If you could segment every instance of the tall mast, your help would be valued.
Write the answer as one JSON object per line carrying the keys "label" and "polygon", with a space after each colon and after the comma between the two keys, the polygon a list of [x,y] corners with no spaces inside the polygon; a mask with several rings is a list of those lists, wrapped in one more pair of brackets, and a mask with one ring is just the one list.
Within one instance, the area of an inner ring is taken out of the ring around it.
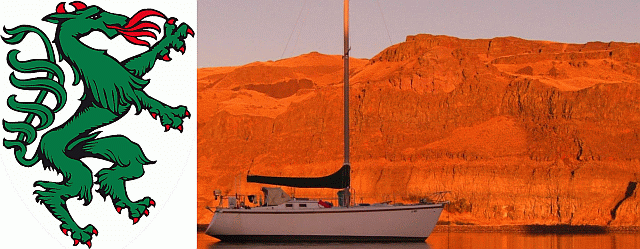
{"label": "tall mast", "polygon": [[344,165],[350,165],[350,161],[349,157],[350,153],[349,148],[349,49],[350,51],[349,44],[349,0],[344,0],[344,52],[343,56],[344,62],[344,122]]}

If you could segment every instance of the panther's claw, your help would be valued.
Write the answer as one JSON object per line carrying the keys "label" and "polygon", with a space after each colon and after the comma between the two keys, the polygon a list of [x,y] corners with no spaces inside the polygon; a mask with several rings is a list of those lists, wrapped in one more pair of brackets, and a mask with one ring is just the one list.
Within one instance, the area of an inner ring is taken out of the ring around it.
{"label": "panther's claw", "polygon": [[176,128],[182,133],[183,132],[183,128],[182,125],[180,125]]}
{"label": "panther's claw", "polygon": [[190,114],[188,111],[189,110],[185,111],[185,116],[189,118],[190,118],[191,115]]}
{"label": "panther's claw", "polygon": [[155,113],[151,113],[151,116],[155,119],[157,119],[157,114]]}
{"label": "panther's claw", "polygon": [[194,32],[190,27],[187,29],[187,33],[191,35],[193,38],[194,36]]}
{"label": "panther's claw", "polygon": [[92,233],[96,235],[97,237],[98,233],[97,229],[95,229],[95,227],[92,231]]}
{"label": "panther's claw", "polygon": [[87,241],[86,244],[88,247],[89,248],[91,248],[92,244],[91,245],[91,241]]}
{"label": "panther's claw", "polygon": [[79,240],[75,239],[74,238],[74,242],[73,246],[77,246],[79,244]]}
{"label": "panther's claw", "polygon": [[162,60],[166,61],[170,61],[172,59],[167,55],[169,54],[165,54],[162,58]]}
{"label": "panther's claw", "polygon": [[145,209],[144,214],[146,216],[150,215],[149,214],[149,213],[148,209]]}
{"label": "panther's claw", "polygon": [[139,218],[133,218],[133,224],[136,224],[139,220]]}
{"label": "panther's claw", "polygon": [[116,207],[116,211],[120,214],[121,214],[122,207]]}
{"label": "panther's claw", "polygon": [[181,46],[183,47],[180,47],[179,51],[183,54],[184,54],[186,49],[185,50],[185,46]]}
{"label": "panther's claw", "polygon": [[165,125],[165,132],[169,131],[170,127],[170,125]]}
{"label": "panther's claw", "polygon": [[151,206],[152,205],[155,207],[156,204],[154,200],[152,198],[149,202]]}
{"label": "panther's claw", "polygon": [[66,235],[68,236],[67,231],[68,233],[68,230],[64,228],[62,228],[62,232]]}

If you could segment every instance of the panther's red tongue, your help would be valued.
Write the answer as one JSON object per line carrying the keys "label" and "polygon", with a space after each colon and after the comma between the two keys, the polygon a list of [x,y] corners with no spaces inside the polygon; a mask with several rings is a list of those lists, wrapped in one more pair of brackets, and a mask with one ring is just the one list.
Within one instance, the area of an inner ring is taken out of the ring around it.
{"label": "panther's red tongue", "polygon": [[156,38],[156,34],[148,30],[157,30],[155,31],[160,32],[159,26],[151,22],[143,21],[141,20],[145,18],[151,16],[157,16],[162,18],[167,19],[165,15],[158,11],[150,9],[145,9],[138,12],[132,17],[131,17],[123,27],[112,25],[105,25],[109,28],[117,30],[126,40],[133,44],[140,45],[151,46],[147,41],[141,40],[137,37],[141,37],[145,36],[154,38]]}

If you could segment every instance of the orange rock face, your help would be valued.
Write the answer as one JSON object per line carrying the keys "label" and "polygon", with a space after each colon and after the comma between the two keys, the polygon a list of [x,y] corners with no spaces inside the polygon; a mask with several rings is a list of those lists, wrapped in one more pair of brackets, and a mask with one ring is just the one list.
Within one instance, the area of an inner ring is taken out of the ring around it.
{"label": "orange rock face", "polygon": [[[350,95],[352,184],[357,202],[416,201],[435,191],[451,191],[448,198],[451,202],[441,220],[461,224],[497,225],[508,224],[640,225],[640,200],[636,194],[640,162],[640,44],[608,43],[566,44],[543,41],[530,41],[512,37],[472,40],[443,36],[417,35],[407,37],[406,42],[391,46],[369,60],[351,58]],[[198,69],[198,223],[208,223],[212,215],[204,207],[217,205],[212,193],[215,188],[227,194],[238,192],[259,193],[260,184],[246,183],[246,173],[280,176],[319,176],[337,171],[342,163],[342,57],[311,53],[302,56],[271,62],[258,62],[238,67]],[[296,189],[295,195],[334,196],[336,191]]]}

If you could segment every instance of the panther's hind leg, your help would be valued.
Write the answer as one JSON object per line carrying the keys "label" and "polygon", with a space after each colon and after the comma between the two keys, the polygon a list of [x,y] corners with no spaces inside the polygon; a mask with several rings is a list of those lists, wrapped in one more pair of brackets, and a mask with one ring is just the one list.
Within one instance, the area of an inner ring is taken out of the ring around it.
{"label": "panther's hind leg", "polygon": [[140,220],[141,216],[149,214],[148,207],[152,205],[155,206],[155,201],[148,197],[135,201],[130,200],[126,192],[125,182],[139,178],[144,174],[143,166],[154,163],[147,158],[138,144],[134,143],[126,137],[120,135],[116,135],[87,141],[80,144],[76,148],[95,157],[107,160],[115,164],[111,167],[100,170],[96,175],[97,179],[96,184],[100,185],[97,191],[105,198],[110,195],[115,209],[120,213],[122,209],[128,209],[129,217],[135,224]]}
{"label": "panther's hind leg", "polygon": [[51,131],[43,136],[39,147],[44,166],[53,169],[62,174],[63,178],[62,182],[52,182],[38,181],[34,183],[34,187],[40,187],[45,190],[35,190],[36,197],[36,201],[44,205],[54,217],[58,219],[61,223],[60,228],[64,234],[69,235],[74,241],[74,245],[81,243],[91,247],[91,240],[93,235],[97,235],[98,231],[93,225],[89,224],[84,227],[80,227],[71,216],[67,207],[67,200],[76,197],[84,202],[85,207],[91,202],[92,198],[91,190],[92,186],[92,172],[86,165],[79,160],[68,157],[65,153],[64,149],[69,138],[69,134],[62,129]]}

